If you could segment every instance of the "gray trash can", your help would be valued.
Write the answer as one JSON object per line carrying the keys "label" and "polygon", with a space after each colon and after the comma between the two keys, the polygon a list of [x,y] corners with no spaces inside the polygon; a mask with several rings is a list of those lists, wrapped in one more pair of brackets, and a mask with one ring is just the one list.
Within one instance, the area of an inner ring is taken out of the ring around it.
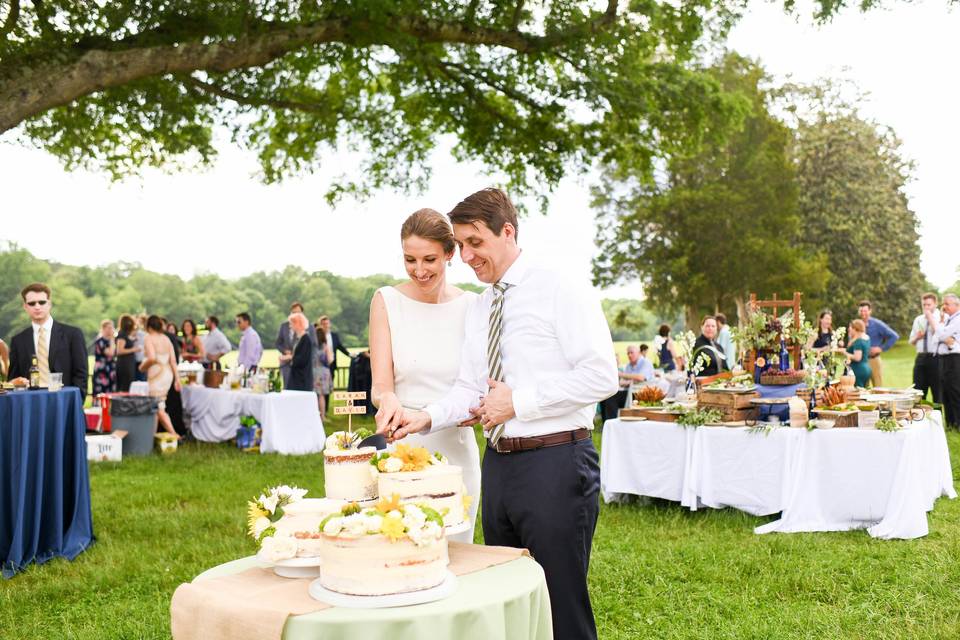
{"label": "gray trash can", "polygon": [[128,432],[122,441],[122,455],[148,455],[152,453],[154,445],[154,435],[156,427],[157,400],[148,396],[114,396],[110,403],[111,425],[112,431],[122,430]]}

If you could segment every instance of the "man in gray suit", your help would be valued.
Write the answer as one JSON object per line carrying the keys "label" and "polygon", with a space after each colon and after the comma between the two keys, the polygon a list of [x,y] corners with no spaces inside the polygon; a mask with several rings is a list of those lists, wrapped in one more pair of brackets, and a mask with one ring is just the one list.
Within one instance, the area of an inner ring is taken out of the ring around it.
{"label": "man in gray suit", "polygon": [[[296,337],[288,320],[281,323],[276,343],[276,347],[280,354],[292,355]],[[290,373],[290,360],[280,362],[280,370],[283,380],[284,388],[288,388]],[[315,329],[312,324],[308,322],[307,333],[316,351],[317,346],[317,339]],[[290,313],[304,313],[303,305],[298,301],[294,301],[290,307]]]}

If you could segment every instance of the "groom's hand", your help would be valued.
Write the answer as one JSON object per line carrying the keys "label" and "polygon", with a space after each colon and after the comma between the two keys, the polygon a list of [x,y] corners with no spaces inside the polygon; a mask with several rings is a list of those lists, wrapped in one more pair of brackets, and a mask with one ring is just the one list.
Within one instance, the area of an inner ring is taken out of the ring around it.
{"label": "groom's hand", "polygon": [[401,426],[394,430],[386,433],[388,442],[393,442],[401,439],[412,433],[416,433],[428,428],[431,426],[431,419],[429,414],[424,411],[412,411],[404,409],[401,421]]}
{"label": "groom's hand", "polygon": [[475,407],[471,407],[469,410],[469,417],[458,423],[458,427],[472,427],[477,424],[481,422],[480,410],[479,406]]}
{"label": "groom's hand", "polygon": [[486,431],[498,424],[504,423],[516,416],[512,400],[512,389],[504,383],[488,378],[489,392],[481,401],[479,409],[483,427]]}

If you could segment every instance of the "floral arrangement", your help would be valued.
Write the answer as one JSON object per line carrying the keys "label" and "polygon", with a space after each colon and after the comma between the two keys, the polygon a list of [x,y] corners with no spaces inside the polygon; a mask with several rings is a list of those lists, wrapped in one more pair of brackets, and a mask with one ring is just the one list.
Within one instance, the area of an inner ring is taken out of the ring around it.
{"label": "floral arrangement", "polygon": [[704,410],[688,409],[681,412],[677,418],[676,423],[685,427],[698,427],[707,424],[719,423],[722,418],[722,414],[719,410],[709,409]]}
{"label": "floral arrangement", "polygon": [[780,321],[782,328],[782,336],[787,345],[804,347],[816,334],[816,330],[811,323],[806,320],[805,314],[801,308],[799,313],[800,327],[796,327],[794,321],[793,310],[789,309],[780,317]]}
{"label": "floral arrangement", "polygon": [[413,447],[402,443],[397,445],[393,452],[382,452],[373,456],[371,463],[379,472],[390,473],[416,471],[421,471],[430,466],[444,464],[448,464],[447,458],[438,452],[431,453],[424,447]]}
{"label": "floral arrangement", "polygon": [[891,432],[902,429],[903,427],[898,421],[889,416],[885,416],[880,418],[875,424],[875,428],[880,431]]}
{"label": "floral arrangement", "polygon": [[678,357],[682,358],[687,363],[689,363],[693,353],[696,340],[696,335],[691,331],[689,330],[677,336],[674,340]]}
{"label": "floral arrangement", "polygon": [[741,351],[777,351],[779,346],[778,341],[784,326],[780,318],[774,317],[760,310],[756,310],[748,314],[741,326],[731,328],[731,337]]}
{"label": "floral arrangement", "polygon": [[351,432],[345,431],[338,431],[328,436],[325,442],[325,450],[339,450],[344,451],[357,448],[362,440],[372,435],[371,431],[365,428],[361,428]]}
{"label": "floral arrangement", "polygon": [[265,538],[271,537],[276,531],[274,525],[284,514],[283,507],[301,500],[306,495],[307,490],[286,485],[265,489],[257,499],[248,502],[248,532],[261,546]]}
{"label": "floral arrangement", "polygon": [[829,351],[827,352],[826,357],[828,372],[832,377],[842,375],[847,365],[845,350],[843,350],[842,344],[846,335],[846,327],[842,327],[834,329],[831,339]]}
{"label": "floral arrangement", "polygon": [[354,503],[345,506],[339,514],[332,514],[321,522],[319,529],[324,535],[357,538],[367,535],[383,535],[395,543],[406,538],[421,547],[434,544],[443,537],[443,518],[439,512],[423,504],[401,504],[397,493],[390,498],[382,498],[375,507],[363,510]]}

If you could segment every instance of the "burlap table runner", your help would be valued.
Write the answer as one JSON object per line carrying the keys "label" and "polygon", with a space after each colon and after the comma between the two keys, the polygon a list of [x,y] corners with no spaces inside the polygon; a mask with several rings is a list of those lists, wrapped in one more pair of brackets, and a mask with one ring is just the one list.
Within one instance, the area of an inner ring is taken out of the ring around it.
{"label": "burlap table runner", "polygon": [[[282,637],[283,628],[288,616],[306,614],[329,608],[327,604],[314,600],[308,593],[309,584],[314,578],[289,579],[276,576],[271,569],[256,567],[235,574],[210,578],[182,584],[176,590],[171,601],[171,630],[174,640],[233,640],[240,638],[255,640],[276,640]],[[449,542],[450,571],[459,576],[478,571],[529,555],[526,549],[477,545]]]}

